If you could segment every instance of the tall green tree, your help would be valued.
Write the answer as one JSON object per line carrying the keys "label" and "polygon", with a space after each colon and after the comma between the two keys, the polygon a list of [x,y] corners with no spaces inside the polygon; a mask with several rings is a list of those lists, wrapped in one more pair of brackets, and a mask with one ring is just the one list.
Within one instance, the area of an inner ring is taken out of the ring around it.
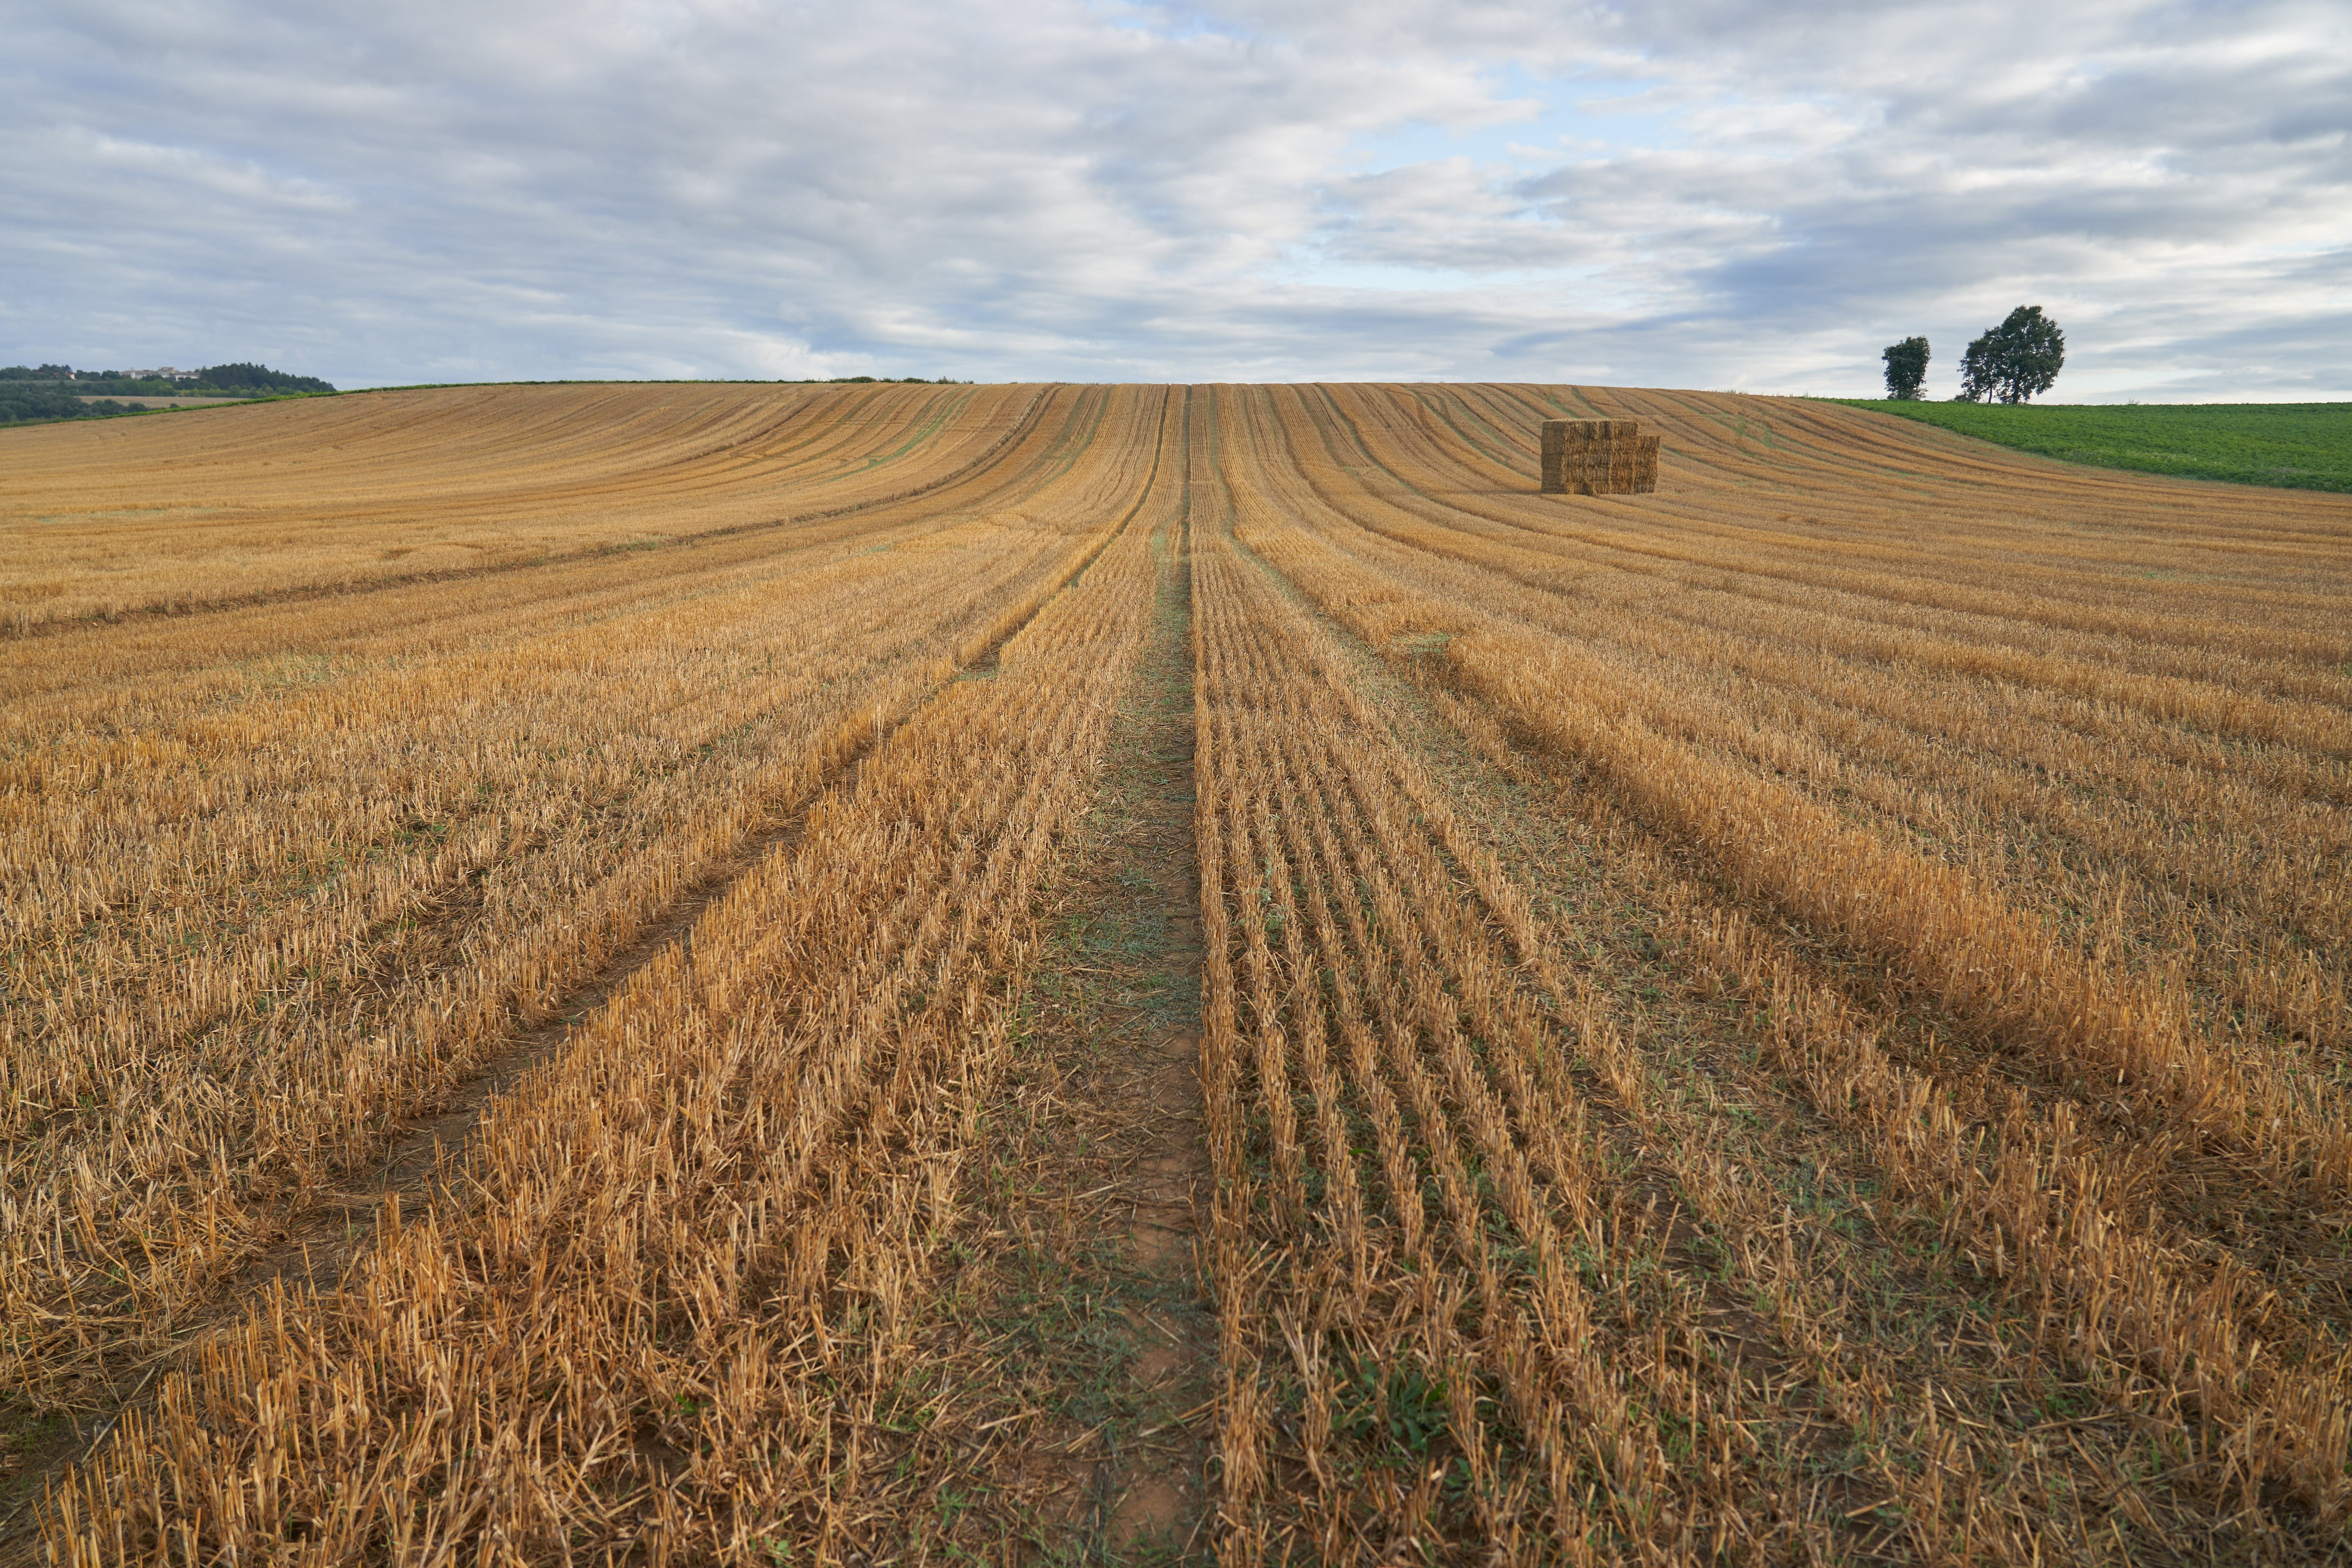
{"label": "tall green tree", "polygon": [[2042,307],[2020,305],[2000,323],[1969,343],[1963,355],[1961,400],[1975,402],[1991,400],[2011,405],[2026,403],[2053,384],[2064,360],[2064,337],[2057,323],[2043,314]]}
{"label": "tall green tree", "polygon": [[1930,355],[1929,341],[1925,336],[1912,336],[1883,350],[1887,398],[1894,400],[1916,400],[1920,398]]}

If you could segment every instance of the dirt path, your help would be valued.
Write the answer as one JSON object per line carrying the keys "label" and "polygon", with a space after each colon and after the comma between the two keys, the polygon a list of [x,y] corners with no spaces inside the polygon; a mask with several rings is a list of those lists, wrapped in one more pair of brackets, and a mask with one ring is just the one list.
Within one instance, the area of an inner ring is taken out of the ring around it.
{"label": "dirt path", "polygon": [[1020,1563],[1171,1563],[1212,1560],[1209,1466],[1216,1321],[1195,1247],[1209,1196],[1198,1058],[1201,948],[1193,833],[1193,718],[1187,537],[1175,526],[1153,540],[1160,569],[1152,641],[1116,719],[1098,796],[1041,910],[1049,937],[1033,969],[1017,1050],[984,1125],[985,1165],[966,1183],[961,1266],[935,1283],[925,1385],[955,1419],[914,1443],[899,1464],[925,1480],[875,1550],[921,1558]]}
{"label": "dirt path", "polygon": [[1097,1367],[1115,1411],[1092,1447],[1086,1530],[1097,1552],[1156,1559],[1203,1549],[1209,1402],[1215,1363],[1213,1309],[1195,1254],[1208,1170],[1198,1064],[1202,948],[1192,822],[1194,733],[1186,540],[1180,535],[1164,539],[1154,642],[1121,721],[1129,731],[1110,768],[1100,818],[1103,853],[1074,891],[1084,897],[1065,919],[1056,957],[1066,957],[1054,1005],[1040,1011],[1045,1035],[1066,1044],[1074,1103],[1098,1151],[1111,1158],[1101,1196],[1104,1247],[1092,1261],[1117,1292],[1125,1325],[1104,1341]]}

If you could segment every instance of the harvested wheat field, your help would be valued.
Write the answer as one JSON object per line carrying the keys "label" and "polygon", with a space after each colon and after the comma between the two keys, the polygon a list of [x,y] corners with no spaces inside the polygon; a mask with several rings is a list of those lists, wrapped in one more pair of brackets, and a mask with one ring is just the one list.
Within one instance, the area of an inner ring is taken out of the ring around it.
{"label": "harvested wheat field", "polygon": [[[0,1191],[0,1560],[98,1563],[2322,1563],[2352,1547],[2352,499],[2074,468],[1837,405],[1713,395],[1528,386],[878,386],[476,388],[351,396],[0,435],[0,819],[5,826],[5,1191]],[[1539,426],[1630,418],[1660,441],[1654,494],[1538,494]]]}

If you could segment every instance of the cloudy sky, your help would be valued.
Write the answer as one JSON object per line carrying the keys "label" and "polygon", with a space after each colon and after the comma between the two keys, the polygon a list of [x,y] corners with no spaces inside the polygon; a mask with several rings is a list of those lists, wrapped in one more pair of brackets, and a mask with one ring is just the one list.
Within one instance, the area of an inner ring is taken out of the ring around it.
{"label": "cloudy sky", "polygon": [[0,361],[133,368],[252,358],[352,384],[506,378],[898,375],[1079,380],[1515,379],[1874,395],[1883,345],[1918,331],[1934,342],[1929,395],[1951,395],[1964,342],[2021,301],[2043,304],[2069,333],[2060,400],[2352,398],[2352,8],[2340,0],[2233,4],[1942,0],[1922,5],[1739,0],[1586,5],[1492,0],[1244,0],[1202,7],[1105,0],[0,0]]}

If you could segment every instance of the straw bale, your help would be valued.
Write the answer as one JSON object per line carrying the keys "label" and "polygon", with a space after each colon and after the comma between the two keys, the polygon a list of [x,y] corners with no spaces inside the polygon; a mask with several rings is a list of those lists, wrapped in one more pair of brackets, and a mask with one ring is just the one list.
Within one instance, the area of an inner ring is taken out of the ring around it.
{"label": "straw bale", "polygon": [[1658,438],[1641,435],[1638,421],[1627,419],[1545,420],[1539,428],[1542,466],[1541,488],[1544,492],[1591,495],[1654,491]]}

